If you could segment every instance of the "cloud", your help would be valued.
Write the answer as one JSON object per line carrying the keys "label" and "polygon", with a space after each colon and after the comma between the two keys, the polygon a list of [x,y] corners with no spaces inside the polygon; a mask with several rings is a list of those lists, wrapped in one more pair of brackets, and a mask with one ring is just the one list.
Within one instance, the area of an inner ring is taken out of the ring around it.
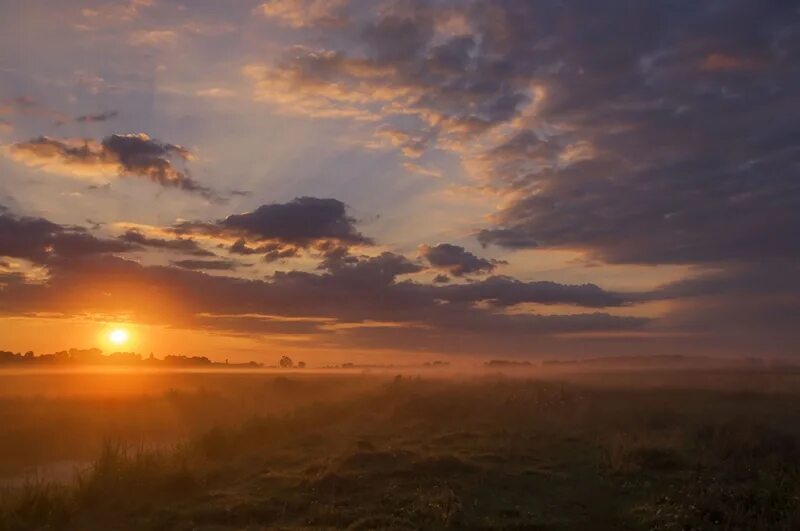
{"label": "cloud", "polygon": [[[789,234],[800,225],[799,201],[791,170],[800,154],[782,141],[797,128],[790,121],[774,117],[791,115],[794,98],[786,91],[800,79],[787,65],[796,52],[787,52],[800,35],[786,25],[789,7],[744,3],[728,3],[710,11],[698,7],[679,12],[666,6],[641,5],[624,13],[613,9],[591,24],[603,38],[601,46],[586,45],[576,33],[530,34],[524,27],[535,20],[584,20],[591,11],[581,3],[550,10],[533,5],[513,11],[497,8],[507,24],[493,47],[515,61],[516,67],[547,89],[526,129],[511,135],[501,148],[485,152],[480,172],[488,183],[508,199],[479,237],[483,243],[512,248],[532,247],[580,250],[606,262],[649,264],[716,264],[767,259],[796,260],[800,253],[800,244]],[[744,20],[755,21],[764,32],[757,39],[743,29]],[[776,96],[757,110],[753,107],[769,84]],[[624,34],[613,30],[633,20],[642,31]],[[536,70],[533,60],[559,68]],[[663,24],[663,16],[679,17],[671,24]],[[773,45],[780,40],[786,47],[779,51]]]}
{"label": "cloud", "polygon": [[64,227],[40,218],[15,218],[4,214],[0,221],[0,255],[30,259],[45,265],[48,273],[42,281],[32,282],[19,275],[1,279],[5,287],[0,292],[0,313],[19,315],[40,312],[68,316],[98,313],[108,315],[123,313],[140,322],[250,334],[267,334],[280,328],[279,322],[305,321],[304,331],[323,343],[371,345],[375,348],[393,348],[394,335],[386,329],[416,330],[402,341],[423,349],[439,348],[443,338],[458,338],[466,334],[481,348],[511,332],[519,338],[602,330],[629,330],[641,328],[647,320],[597,313],[568,316],[543,316],[530,313],[506,313],[503,309],[529,301],[551,304],[566,303],[595,308],[625,304],[624,299],[592,285],[580,286],[524,282],[497,276],[481,282],[444,286],[417,283],[405,277],[424,270],[422,265],[390,251],[374,256],[352,256],[344,247],[331,248],[327,260],[316,273],[296,271],[277,272],[264,280],[250,280],[222,274],[208,275],[198,270],[232,271],[237,263],[226,260],[177,260],[169,267],[144,265],[109,254],[131,249],[132,243],[94,238],[77,228]]}
{"label": "cloud", "polygon": [[[176,267],[144,266],[128,260],[107,256],[81,257],[52,264],[47,282],[41,283],[11,282],[0,294],[0,313],[24,314],[45,311],[66,316],[90,313],[110,314],[123,313],[138,322],[248,334],[270,334],[281,328],[280,322],[292,323],[301,318],[306,323],[300,331],[290,327],[293,332],[305,334],[319,344],[341,348],[357,345],[367,348],[388,349],[409,347],[466,354],[484,351],[493,343],[510,352],[524,352],[530,347],[526,340],[571,332],[637,330],[648,320],[597,313],[568,316],[544,316],[533,314],[508,314],[467,302],[490,295],[486,293],[461,294],[438,287],[398,280],[399,276],[419,270],[419,266],[392,252],[374,257],[360,257],[319,273],[279,272],[265,280],[249,280],[221,275],[214,276]],[[514,334],[515,345],[503,343],[508,334]],[[375,322],[391,324],[386,326],[357,326]],[[465,349],[462,340],[468,337],[470,343]],[[558,288],[553,285],[551,299]]]}
{"label": "cloud", "polygon": [[26,259],[36,263],[45,263],[54,259],[72,258],[89,255],[127,252],[136,248],[132,243],[98,238],[79,227],[63,226],[53,223],[42,218],[19,217],[0,210],[0,256]]}
{"label": "cloud", "polygon": [[734,71],[748,68],[752,66],[748,60],[729,55],[722,53],[710,53],[701,60],[699,65],[702,70],[709,71]]}
{"label": "cloud", "polygon": [[215,256],[214,253],[204,249],[194,240],[185,238],[167,239],[150,237],[135,229],[130,229],[123,234],[118,238],[125,242],[136,245],[179,252],[196,256]]}
{"label": "cloud", "polygon": [[629,305],[635,300],[636,295],[609,292],[594,284],[568,285],[547,281],[537,281],[525,282],[503,276],[493,276],[484,280],[465,284],[455,284],[438,288],[437,299],[455,303],[467,303],[488,302],[497,306],[512,306],[524,303],[571,305],[593,308],[618,307]]}
{"label": "cloud", "polygon": [[420,246],[420,255],[426,259],[432,267],[443,270],[454,276],[459,277],[470,274],[481,274],[493,272],[500,262],[481,258],[466,250],[463,247],[445,243],[441,243],[433,246],[425,245]]}
{"label": "cloud", "polygon": [[81,115],[75,118],[75,122],[82,123],[87,123],[104,122],[110,120],[119,116],[119,111],[106,111],[101,113],[89,114]]}
{"label": "cloud", "polygon": [[[696,330],[690,323],[706,312],[721,316],[714,329],[719,344],[739,348],[725,340],[725,328],[732,332],[743,319],[764,323],[739,307],[735,295],[722,293],[692,294],[692,290],[733,290],[761,314],[779,323],[798,312],[789,295],[773,292],[762,277],[774,275],[759,263],[782,269],[800,260],[800,190],[796,176],[800,154],[793,140],[800,132],[797,119],[800,51],[796,9],[791,3],[727,2],[677,7],[669,3],[622,4],[610,1],[538,2],[507,0],[495,2],[396,2],[362,13],[358,30],[307,39],[273,62],[252,68],[256,97],[283,111],[313,116],[377,121],[369,148],[392,146],[410,160],[436,149],[457,155],[474,183],[474,194],[496,200],[497,210],[476,233],[479,243],[511,249],[569,250],[601,264],[686,265],[715,273],[656,290],[650,301],[668,301],[671,325],[665,331]],[[492,280],[498,304],[523,298],[545,297],[547,285],[521,286],[510,280]],[[475,282],[451,292],[461,297],[488,289]],[[558,291],[580,298],[595,293],[590,286]],[[763,346],[769,328],[766,322],[759,332]],[[741,293],[744,285],[754,286],[751,293]],[[722,282],[726,274],[740,280]]]}
{"label": "cloud", "polygon": [[431,139],[429,133],[417,131],[409,131],[393,127],[385,123],[375,131],[375,136],[380,140],[384,140],[393,146],[398,147],[405,156],[409,158],[419,158],[429,146]]}
{"label": "cloud", "polygon": [[164,187],[171,187],[208,196],[212,195],[210,189],[200,185],[190,177],[186,171],[175,167],[173,160],[188,161],[192,157],[188,150],[178,145],[160,142],[142,133],[131,134],[116,134],[106,137],[100,142],[88,139],[55,139],[43,136],[28,141],[11,144],[8,149],[9,156],[18,162],[50,172],[99,179],[114,175],[143,178]]}
{"label": "cloud", "polygon": [[258,239],[277,240],[299,244],[322,239],[329,239],[352,244],[366,244],[371,242],[355,229],[355,219],[347,215],[344,203],[335,199],[325,199],[310,197],[299,197],[287,203],[274,203],[260,206],[252,212],[230,215],[218,224],[226,229],[240,232]]}
{"label": "cloud", "polygon": [[226,260],[195,260],[190,259],[184,260],[173,261],[172,264],[177,267],[184,269],[195,270],[225,270],[229,271],[237,269],[239,265],[237,262]]}
{"label": "cloud", "polygon": [[285,203],[274,203],[262,205],[250,212],[231,215],[215,222],[180,222],[171,229],[179,235],[193,234],[216,238],[228,243],[228,250],[233,254],[245,255],[262,254],[267,262],[298,256],[302,249],[312,248],[322,251],[331,246],[353,246],[372,245],[373,241],[356,230],[356,220],[347,214],[347,206],[334,198],[299,197]]}
{"label": "cloud", "polygon": [[327,270],[341,282],[351,286],[373,286],[377,287],[391,285],[398,276],[418,272],[422,270],[421,266],[410,261],[404,256],[389,252],[384,252],[378,256],[357,258],[350,256],[346,252],[330,253],[327,258],[320,267]]}
{"label": "cloud", "polygon": [[[668,4],[643,3],[629,8],[610,2],[541,3],[510,0],[502,2],[446,3],[395,3],[367,13],[359,31],[337,36],[337,48],[321,48],[313,41],[292,48],[276,61],[249,70],[256,83],[256,97],[291,113],[381,121],[375,135],[413,158],[432,148],[455,152],[478,185],[476,192],[496,195],[499,209],[479,234],[480,242],[504,247],[577,250],[608,263],[659,264],[694,264],[761,259],[796,260],[800,255],[800,241],[793,236],[800,224],[800,200],[794,175],[800,154],[789,140],[798,134],[796,110],[798,42],[797,13],[791,5],[733,1],[711,8],[698,4],[682,10]],[[635,27],[638,31],[620,32],[619,27]],[[443,31],[455,22],[458,29]]]}
{"label": "cloud", "polygon": [[700,349],[709,353],[724,355],[733,352],[754,356],[769,354],[793,355],[797,348],[796,324],[800,314],[800,268],[796,263],[774,262],[746,263],[698,273],[691,277],[668,283],[640,296],[643,301],[669,301],[669,310],[654,323],[658,331],[681,334],[691,338],[691,348]]}
{"label": "cloud", "polygon": [[233,254],[244,255],[248,255],[261,254],[266,262],[273,262],[279,260],[296,257],[301,254],[301,248],[295,245],[285,243],[278,241],[259,245],[252,247],[248,246],[245,238],[240,238],[229,247],[228,251]]}
{"label": "cloud", "polygon": [[403,167],[409,171],[415,173],[429,177],[437,178],[441,178],[443,174],[441,171],[429,168],[408,161],[403,163]]}
{"label": "cloud", "polygon": [[255,10],[260,15],[284,25],[295,28],[318,27],[339,27],[347,24],[347,14],[348,0],[267,0],[259,5]]}
{"label": "cloud", "polygon": [[[419,9],[410,14],[401,16],[389,14],[367,25],[361,33],[363,40],[357,44],[369,52],[364,55],[352,55],[342,51],[295,46],[272,65],[252,65],[245,71],[256,83],[256,98],[276,104],[283,111],[323,117],[348,117],[374,120],[394,116],[411,116],[419,120],[418,131],[405,130],[412,137],[427,135],[433,140],[438,137],[458,138],[483,132],[512,117],[529,98],[527,85],[498,77],[506,66],[486,57],[474,54],[476,43],[471,37],[457,36],[442,44],[434,44],[434,15],[425,9]],[[411,156],[416,156],[419,149],[409,146]]]}
{"label": "cloud", "polygon": [[177,41],[178,34],[172,30],[137,30],[132,33],[128,39],[129,44],[136,46],[147,46],[156,47],[172,45]]}
{"label": "cloud", "polygon": [[89,7],[81,9],[81,14],[87,21],[116,22],[122,21],[129,22],[138,18],[141,14],[142,8],[152,6],[155,0],[130,0],[122,1],[108,2],[102,5],[90,8]]}
{"label": "cloud", "polygon": [[195,91],[195,95],[202,98],[218,99],[222,99],[234,97],[236,94],[233,90],[225,88],[219,87],[210,87],[212,88],[202,89]]}

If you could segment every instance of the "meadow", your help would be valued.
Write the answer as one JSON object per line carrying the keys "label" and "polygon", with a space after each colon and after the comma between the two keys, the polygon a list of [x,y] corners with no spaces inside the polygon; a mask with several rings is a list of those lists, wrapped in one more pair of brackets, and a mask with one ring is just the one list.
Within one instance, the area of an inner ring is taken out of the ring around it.
{"label": "meadow", "polygon": [[785,369],[619,370],[568,371],[533,368],[504,374],[492,371],[461,376],[433,370],[416,374],[337,372],[147,372],[17,373],[0,375],[0,530],[65,529],[75,530],[390,529],[672,530],[800,530],[800,373]]}

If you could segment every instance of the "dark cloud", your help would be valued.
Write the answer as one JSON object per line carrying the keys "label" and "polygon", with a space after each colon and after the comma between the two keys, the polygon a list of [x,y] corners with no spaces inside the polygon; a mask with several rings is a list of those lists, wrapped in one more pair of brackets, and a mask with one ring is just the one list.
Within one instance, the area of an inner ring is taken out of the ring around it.
{"label": "dark cloud", "polygon": [[131,244],[160,249],[175,251],[196,256],[215,256],[214,253],[202,248],[195,240],[185,238],[167,239],[150,237],[137,230],[132,229],[127,231],[118,238],[121,240]]}
{"label": "dark cloud", "polygon": [[250,212],[231,215],[216,222],[182,222],[171,229],[178,234],[200,234],[227,239],[236,239],[227,249],[233,254],[246,255],[262,254],[267,262],[299,256],[302,250],[312,248],[323,252],[330,247],[361,245],[371,245],[373,241],[357,231],[355,218],[348,215],[346,205],[340,201],[330,198],[300,197],[285,203],[265,204]]}
{"label": "dark cloud", "polygon": [[420,255],[426,259],[434,268],[445,270],[454,276],[459,277],[469,274],[475,274],[492,273],[500,262],[496,260],[490,260],[479,257],[470,252],[466,251],[463,247],[445,243],[441,243],[433,246],[423,245],[420,248]]}
{"label": "dark cloud", "polygon": [[262,254],[266,262],[272,262],[283,259],[296,257],[300,255],[301,251],[299,247],[278,242],[272,242],[252,247],[248,246],[245,239],[240,238],[228,248],[229,252],[233,254],[246,255]]}
{"label": "dark cloud", "polygon": [[83,139],[55,139],[44,136],[10,145],[10,156],[25,164],[46,169],[50,171],[78,175],[106,175],[110,173],[126,176],[145,178],[164,187],[173,187],[210,197],[214,196],[209,188],[200,185],[189,176],[186,170],[178,169],[175,164],[175,160],[185,162],[191,158],[188,150],[178,145],[160,142],[143,133],[122,135],[116,134],[106,137],[101,142]]}
{"label": "dark cloud", "polygon": [[199,185],[188,176],[185,171],[177,170],[170,161],[171,156],[183,160],[187,160],[191,157],[189,151],[182,147],[174,144],[165,143],[155,140],[144,134],[130,134],[128,135],[112,135],[103,139],[102,144],[106,151],[114,154],[119,161],[123,169],[123,173],[138,176],[145,176],[152,181],[164,186],[171,186],[194,192],[209,193],[208,189]]}
{"label": "dark cloud", "polygon": [[464,284],[455,284],[439,288],[436,293],[436,298],[450,302],[470,303],[487,302],[499,306],[511,306],[522,303],[560,304],[599,308],[624,306],[630,304],[636,295],[609,292],[594,284],[568,285],[545,281],[523,282],[506,276],[493,276],[481,281]]}
{"label": "dark cloud", "polygon": [[509,229],[483,229],[477,235],[479,242],[484,246],[492,244],[511,249],[537,248],[539,245],[533,235],[524,233],[524,231]]}
{"label": "dark cloud", "polygon": [[196,270],[225,270],[229,271],[237,269],[239,265],[236,262],[228,260],[197,260],[189,259],[187,260],[180,260],[170,262],[175,266],[183,269]]}
{"label": "dark cloud", "polygon": [[423,11],[409,16],[401,16],[390,14],[368,24],[363,32],[364,41],[368,46],[369,52],[378,63],[398,64],[413,60],[423,51],[434,35],[434,20]]}
{"label": "dark cloud", "polygon": [[741,297],[742,302],[749,297],[758,295],[773,296],[794,296],[800,299],[800,265],[793,263],[765,261],[761,263],[745,263],[727,266],[723,268],[703,272],[665,284],[653,290],[639,294],[640,300],[671,300],[721,296],[733,298]]}
{"label": "dark cloud", "polygon": [[247,246],[247,242],[244,238],[240,238],[230,246],[228,250],[233,254],[248,255],[259,254],[266,251],[265,249],[261,248],[255,248]]}
{"label": "dark cloud", "polygon": [[[396,348],[390,343],[382,342],[394,334],[387,329],[405,330],[415,348],[439,348],[444,338],[467,334],[475,340],[470,352],[505,334],[516,334],[521,338],[565,333],[640,329],[647,320],[598,313],[569,316],[542,316],[529,313],[505,313],[503,309],[523,302],[562,303],[595,308],[623,304],[619,297],[592,286],[569,286],[552,283],[526,283],[495,276],[482,282],[446,286],[426,285],[402,277],[422,271],[423,266],[397,254],[386,252],[372,257],[351,255],[347,247],[328,247],[321,271],[311,273],[298,271],[278,272],[265,280],[250,280],[229,276],[210,276],[196,270],[229,270],[237,264],[223,260],[184,260],[172,262],[175,267],[145,266],[107,254],[110,249],[71,246],[72,253],[57,252],[62,259],[45,261],[49,274],[45,282],[29,283],[23,277],[3,278],[4,289],[0,291],[0,312],[19,314],[45,311],[68,316],[86,312],[125,313],[138,320],[178,326],[198,327],[242,333],[267,333],[299,326],[281,323],[303,321],[301,329],[318,337],[322,344],[357,342],[377,348]],[[53,242],[52,235],[75,232],[42,219],[23,219],[26,234],[40,234],[35,239]],[[33,253],[13,248],[1,239],[8,255],[30,257]],[[109,241],[115,245],[128,244],[118,240]],[[522,341],[518,349],[527,348]]]}
{"label": "dark cloud", "polygon": [[[769,259],[796,260],[800,254],[800,241],[794,235],[800,226],[800,185],[795,177],[800,156],[796,143],[800,87],[800,16],[792,2],[644,3],[637,4],[580,0],[566,3],[505,0],[496,2],[432,3],[396,3],[375,12],[339,51],[293,48],[283,59],[257,73],[259,97],[295,111],[320,116],[347,116],[385,120],[376,132],[413,157],[434,146],[460,153],[471,172],[505,200],[492,225],[480,233],[480,242],[512,248],[562,248],[582,250],[611,263],[676,264]],[[402,117],[407,124],[401,130],[390,124]]]}
{"label": "dark cloud", "polygon": [[796,330],[800,312],[800,267],[797,263],[773,262],[738,265],[701,273],[688,278],[672,282],[641,295],[643,300],[669,300],[669,310],[654,323],[655,330],[679,335],[686,338],[687,347],[721,355],[737,352],[755,356],[778,353],[792,356],[798,347]]}
{"label": "dark cloud", "polygon": [[275,240],[303,245],[320,240],[334,240],[350,244],[367,244],[371,241],[359,233],[355,228],[355,219],[347,215],[345,204],[335,199],[326,199],[310,197],[299,197],[287,203],[274,203],[261,206],[249,213],[232,215],[219,222],[219,226],[229,231],[240,232],[257,240]]}
{"label": "dark cloud", "polygon": [[[257,82],[257,94],[260,99],[275,102],[289,112],[299,112],[318,116],[368,118],[393,115],[416,117],[423,138],[458,138],[483,132],[513,117],[529,99],[529,84],[523,79],[515,79],[514,65],[502,57],[482,52],[475,37],[467,35],[457,35],[444,40],[436,39],[436,27],[445,13],[435,6],[420,3],[402,8],[399,4],[381,11],[381,15],[366,23],[354,48],[366,50],[364,56],[347,52],[295,47],[274,65],[248,70]],[[420,136],[417,132],[407,131],[414,137]]]}
{"label": "dark cloud", "polygon": [[299,256],[300,252],[299,248],[291,246],[284,246],[286,245],[272,243],[262,246],[259,248],[263,255],[264,260],[267,262],[272,262],[280,260]]}
{"label": "dark cloud", "polygon": [[82,123],[87,123],[104,122],[110,120],[119,116],[119,111],[106,111],[98,113],[81,115],[75,118],[75,122]]}
{"label": "dark cloud", "polygon": [[395,280],[397,276],[419,272],[423,269],[420,265],[412,262],[404,256],[388,252],[384,252],[380,255],[373,257],[364,257],[358,258],[347,256],[337,256],[329,255],[323,265],[339,282],[352,286],[370,286],[379,287],[391,285]]}
{"label": "dark cloud", "polygon": [[28,259],[37,263],[44,263],[56,258],[72,258],[89,255],[126,252],[136,248],[131,243],[114,240],[97,238],[80,227],[67,227],[56,224],[42,218],[19,217],[3,212],[0,216],[0,256]]}
{"label": "dark cloud", "polygon": [[17,286],[25,284],[28,280],[24,274],[20,272],[16,272],[0,271],[0,289],[9,289],[13,286]]}
{"label": "dark cloud", "polygon": [[[536,128],[522,132],[500,149],[484,153],[491,185],[510,193],[513,200],[495,216],[496,226],[480,233],[480,241],[507,247],[570,248],[584,250],[611,263],[715,263],[764,259],[795,260],[800,256],[800,244],[792,235],[800,225],[800,189],[795,177],[800,151],[785,142],[795,134],[800,73],[793,65],[800,52],[796,10],[787,3],[734,2],[676,7],[665,4],[641,4],[623,9],[605,4],[600,16],[594,3],[576,2],[559,6],[508,2],[485,7],[484,11],[499,14],[504,22],[496,30],[475,18],[486,47],[513,59],[517,69],[546,91],[537,110]],[[618,27],[637,27],[635,32],[617,32]],[[597,43],[583,37],[589,34],[602,37]],[[529,135],[529,142],[519,142],[520,135]],[[538,19],[538,31],[529,31]]]}
{"label": "dark cloud", "polygon": [[[797,315],[800,302],[791,296],[790,268],[800,260],[800,150],[796,140],[800,131],[800,15],[795,2],[651,2],[498,0],[454,3],[394,3],[372,13],[363,30],[332,51],[296,47],[281,60],[256,72],[258,96],[290,110],[317,116],[367,118],[383,122],[375,131],[409,157],[420,157],[429,149],[445,149],[457,154],[483,191],[498,198],[499,209],[477,236],[480,243],[514,250],[529,248],[579,251],[598,263],[695,266],[707,272],[640,295],[646,299],[668,301],[672,308],[662,330],[670,334],[691,331],[695,342],[717,352],[711,336],[727,348],[740,349],[733,337],[750,347],[769,338],[770,322],[785,345],[792,344],[782,327]],[[490,291],[514,301],[544,297],[546,285],[522,287],[512,281],[494,280]],[[482,291],[481,282],[452,287],[452,298]],[[574,288],[574,301],[593,294],[593,288]],[[745,341],[738,330],[751,330],[756,338]]]}
{"label": "dark cloud", "polygon": [[[638,319],[578,315],[571,324],[567,315],[551,319],[530,314],[509,315],[475,306],[471,303],[488,297],[503,298],[488,291],[457,294],[454,285],[442,288],[398,280],[398,276],[420,270],[419,266],[398,255],[385,253],[378,256],[345,262],[329,271],[317,274],[296,271],[277,273],[266,281],[207,275],[197,272],[168,267],[144,266],[114,257],[78,258],[54,265],[47,284],[18,286],[18,292],[0,294],[3,307],[17,311],[44,311],[63,312],[94,311],[114,312],[125,309],[143,320],[163,320],[171,324],[192,323],[197,315],[209,313],[245,318],[252,314],[325,320],[329,323],[360,323],[370,321],[392,322],[401,327],[424,325],[448,333],[472,329],[486,332],[515,329],[522,333],[555,333],[610,327],[614,329],[641,326],[645,321]],[[55,293],[83,293],[82,298],[56,297]],[[558,287],[554,284],[546,298],[554,300]],[[232,320],[225,326],[232,326],[236,321]]]}

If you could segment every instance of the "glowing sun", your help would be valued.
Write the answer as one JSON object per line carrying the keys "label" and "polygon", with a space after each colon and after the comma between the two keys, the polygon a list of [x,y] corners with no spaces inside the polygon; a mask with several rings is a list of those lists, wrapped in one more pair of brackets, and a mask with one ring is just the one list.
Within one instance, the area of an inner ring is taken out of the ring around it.
{"label": "glowing sun", "polygon": [[116,328],[118,329],[114,329],[109,333],[108,338],[110,342],[116,345],[121,345],[125,343],[129,340],[129,334],[127,330],[120,328]]}

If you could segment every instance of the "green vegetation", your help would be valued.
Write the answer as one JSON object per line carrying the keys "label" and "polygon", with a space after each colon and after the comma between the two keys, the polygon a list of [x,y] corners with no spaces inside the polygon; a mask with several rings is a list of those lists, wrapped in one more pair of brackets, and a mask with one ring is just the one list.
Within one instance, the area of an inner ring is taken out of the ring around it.
{"label": "green vegetation", "polygon": [[[369,529],[706,530],[800,530],[800,407],[797,375],[765,372],[713,372],[684,373],[657,372],[516,379],[494,376],[436,380],[411,377],[308,375],[248,375],[240,381],[226,374],[214,391],[171,391],[149,397],[154,401],[191,403],[186,412],[198,417],[215,402],[230,406],[245,396],[272,406],[233,408],[226,423],[221,409],[213,410],[178,443],[158,446],[105,442],[94,464],[67,485],[38,480],[7,488],[0,503],[0,530],[58,529]],[[16,405],[23,411],[35,398],[20,399]],[[203,386],[211,384],[214,376],[204,375]]]}

